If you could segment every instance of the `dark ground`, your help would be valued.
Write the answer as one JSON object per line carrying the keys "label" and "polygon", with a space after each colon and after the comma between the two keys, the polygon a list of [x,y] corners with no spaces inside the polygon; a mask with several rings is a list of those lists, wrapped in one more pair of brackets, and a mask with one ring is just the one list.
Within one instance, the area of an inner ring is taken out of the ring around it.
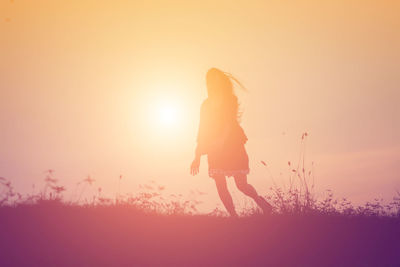
{"label": "dark ground", "polygon": [[168,265],[181,266],[400,266],[400,218],[354,217],[319,215],[275,215],[267,217],[255,216],[238,219],[222,218],[206,216],[153,215],[140,212],[128,207],[78,207],[58,206],[52,207],[30,206],[21,206],[16,208],[0,207],[0,266],[164,266]]}

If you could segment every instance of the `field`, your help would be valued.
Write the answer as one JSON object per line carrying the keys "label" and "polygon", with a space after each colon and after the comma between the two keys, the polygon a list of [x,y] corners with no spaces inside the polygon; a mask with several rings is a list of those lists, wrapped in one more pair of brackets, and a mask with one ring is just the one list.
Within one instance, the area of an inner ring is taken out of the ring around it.
{"label": "field", "polygon": [[[240,218],[230,218],[225,211],[217,209],[208,214],[200,213],[197,208],[199,203],[196,199],[186,200],[174,195],[165,195],[165,187],[154,184],[141,186],[142,191],[134,194],[120,194],[120,184],[124,177],[118,176],[118,190],[112,198],[103,195],[101,186],[91,192],[97,192],[89,197],[85,193],[89,187],[98,186],[90,176],[77,183],[70,198],[63,195],[66,188],[54,177],[54,170],[46,171],[43,188],[24,195],[17,193],[8,179],[0,177],[0,266],[400,266],[400,192],[387,204],[379,199],[355,207],[348,199],[337,199],[330,190],[323,199],[317,199],[314,192],[314,172],[305,168],[303,147],[296,167],[289,161],[288,187],[278,187],[271,176],[273,186],[270,193],[264,197],[273,205],[273,214],[263,215],[255,208],[248,207],[240,211]],[[267,163],[260,161],[267,169]]]}
{"label": "field", "polygon": [[137,198],[129,202],[121,200],[117,202],[106,204],[95,203],[78,205],[64,202],[57,198],[38,199],[31,203],[23,203],[12,205],[3,205],[0,209],[0,266],[194,266],[400,266],[400,217],[395,213],[380,214],[378,207],[366,209],[340,210],[331,204],[319,202],[320,208],[306,211],[303,206],[301,210],[292,209],[284,211],[275,205],[275,213],[266,217],[253,210],[237,219],[227,217],[217,213],[205,215],[190,214],[184,201],[164,206],[164,211],[156,210],[161,207],[151,201],[151,195],[146,199]]}

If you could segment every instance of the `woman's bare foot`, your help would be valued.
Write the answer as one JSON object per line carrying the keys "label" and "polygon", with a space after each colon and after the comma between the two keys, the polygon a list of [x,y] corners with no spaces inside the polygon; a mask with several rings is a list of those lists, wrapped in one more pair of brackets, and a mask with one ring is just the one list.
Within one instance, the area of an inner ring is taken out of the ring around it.
{"label": "woman's bare foot", "polygon": [[257,202],[258,206],[263,210],[263,214],[266,215],[268,215],[272,213],[272,207],[263,197],[259,196]]}

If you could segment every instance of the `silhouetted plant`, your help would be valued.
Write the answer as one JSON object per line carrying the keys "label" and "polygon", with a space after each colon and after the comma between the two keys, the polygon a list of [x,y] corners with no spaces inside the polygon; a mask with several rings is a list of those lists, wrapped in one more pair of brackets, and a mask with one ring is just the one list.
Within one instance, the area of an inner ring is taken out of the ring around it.
{"label": "silhouetted plant", "polygon": [[[94,206],[126,206],[143,211],[169,215],[195,214],[199,212],[197,206],[202,202],[197,199],[206,193],[191,190],[191,199],[186,201],[181,194],[166,194],[165,186],[157,185],[155,181],[150,181],[151,184],[144,184],[139,186],[140,191],[135,194],[121,194],[120,185],[123,175],[118,176],[117,192],[114,199],[103,195],[102,187],[98,187],[92,197],[91,203],[86,199],[82,204],[81,200],[88,186],[92,186],[96,180],[89,176],[77,183],[69,202],[65,202],[63,194],[67,189],[63,186],[58,184],[58,180],[54,176],[55,171],[51,169],[45,171],[44,186],[43,190],[35,193],[35,185],[32,185],[32,192],[24,196],[19,193],[15,193],[10,181],[0,176],[0,206],[16,206],[25,204],[46,206],[65,205],[96,207]],[[314,186],[314,162],[311,163],[311,170],[307,170],[305,160],[305,150],[308,133],[304,132],[301,137],[301,143],[298,161],[295,165],[291,161],[287,161],[289,187],[281,187],[277,185],[265,161],[261,161],[272,182],[271,194],[264,197],[273,205],[273,213],[278,214],[311,214],[357,216],[381,216],[400,217],[400,193],[398,190],[390,203],[383,204],[383,199],[376,199],[361,206],[354,206],[347,198],[337,199],[331,190],[327,190],[325,196],[319,200],[315,197]],[[260,214],[258,208],[253,205],[246,205],[240,213],[241,216],[250,216]],[[226,212],[216,208],[207,215],[214,216],[227,216]]]}

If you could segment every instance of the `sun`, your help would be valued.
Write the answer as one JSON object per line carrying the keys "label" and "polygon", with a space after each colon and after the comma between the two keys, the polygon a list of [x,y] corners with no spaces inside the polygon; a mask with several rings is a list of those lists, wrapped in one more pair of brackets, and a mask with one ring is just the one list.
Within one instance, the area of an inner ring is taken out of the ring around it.
{"label": "sun", "polygon": [[[143,127],[139,127],[146,133],[146,138],[150,138],[153,140],[164,140],[174,138],[182,137],[189,127],[189,113],[193,111],[188,105],[188,101],[183,93],[178,93],[171,89],[175,87],[167,83],[162,86],[152,86],[138,101],[139,112],[137,114],[137,120],[135,124],[139,123]],[[159,88],[165,88],[162,90]]]}
{"label": "sun", "polygon": [[162,135],[168,132],[177,130],[181,127],[183,114],[181,113],[183,112],[180,104],[178,100],[169,98],[162,98],[149,102],[149,113],[150,117],[148,121],[152,127],[151,127],[153,132]]}
{"label": "sun", "polygon": [[156,114],[157,118],[158,124],[162,126],[167,127],[177,126],[177,125],[179,121],[180,114],[179,113],[178,107],[176,104],[172,103],[163,103],[158,105]]}

